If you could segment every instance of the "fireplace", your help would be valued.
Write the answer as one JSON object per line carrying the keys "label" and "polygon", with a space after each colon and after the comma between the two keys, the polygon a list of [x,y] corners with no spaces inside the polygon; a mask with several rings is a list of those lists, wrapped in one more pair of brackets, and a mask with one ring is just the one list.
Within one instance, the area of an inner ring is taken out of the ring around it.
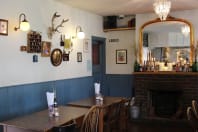
{"label": "fireplace", "polygon": [[141,112],[140,114],[142,118],[153,118],[151,119],[160,118],[171,119],[186,120],[186,111],[187,107],[191,105],[191,102],[193,99],[198,100],[198,73],[192,73],[178,72],[180,73],[173,72],[175,73],[169,72],[137,72],[135,73],[134,74],[134,95],[136,99],[136,104],[140,106]]}
{"label": "fireplace", "polygon": [[[149,107],[149,116],[152,117],[170,118],[181,118],[183,113],[181,107],[182,109],[182,91],[178,90],[150,90],[148,91],[149,93],[148,105]],[[179,112],[181,113],[178,113]]]}

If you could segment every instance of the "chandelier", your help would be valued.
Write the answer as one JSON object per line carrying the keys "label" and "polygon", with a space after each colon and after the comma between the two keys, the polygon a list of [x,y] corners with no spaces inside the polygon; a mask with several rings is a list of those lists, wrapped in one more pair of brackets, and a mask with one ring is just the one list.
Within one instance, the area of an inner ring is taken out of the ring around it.
{"label": "chandelier", "polygon": [[155,12],[159,17],[161,21],[167,20],[166,19],[170,11],[171,6],[171,2],[167,0],[155,0],[155,3],[153,5]]}
{"label": "chandelier", "polygon": [[190,29],[188,25],[185,25],[181,27],[181,29],[182,33],[186,36],[188,36],[189,32],[190,34]]}

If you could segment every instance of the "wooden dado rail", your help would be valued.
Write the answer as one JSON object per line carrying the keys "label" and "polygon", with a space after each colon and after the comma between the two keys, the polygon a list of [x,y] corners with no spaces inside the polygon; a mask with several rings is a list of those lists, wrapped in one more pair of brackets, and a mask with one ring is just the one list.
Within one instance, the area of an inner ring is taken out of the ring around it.
{"label": "wooden dado rail", "polygon": [[169,90],[167,91],[174,90],[178,90],[182,91],[183,106],[184,116],[186,111],[187,106],[190,106],[193,99],[198,100],[198,73],[194,72],[135,72],[133,73],[134,77],[134,88],[136,100],[137,104],[141,104],[141,108],[142,113],[140,113],[144,116],[148,116],[148,108],[149,108],[148,104],[149,94],[149,90]]}

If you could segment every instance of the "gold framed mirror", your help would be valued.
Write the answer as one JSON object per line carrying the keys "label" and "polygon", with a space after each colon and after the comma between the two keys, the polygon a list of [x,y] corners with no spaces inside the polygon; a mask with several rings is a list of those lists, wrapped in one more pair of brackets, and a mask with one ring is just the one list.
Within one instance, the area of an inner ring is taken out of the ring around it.
{"label": "gold framed mirror", "polygon": [[190,65],[192,65],[194,58],[194,30],[192,24],[188,21],[184,19],[177,18],[169,16],[168,16],[166,20],[164,21],[162,21],[158,18],[147,22],[142,25],[139,30],[139,63],[142,64],[143,64],[144,59],[143,61],[143,35],[145,28],[151,25],[156,24],[164,24],[165,22],[174,23],[178,23],[182,24],[183,22],[183,25],[187,25],[188,26],[190,30],[189,35],[189,61]]}
{"label": "gold framed mirror", "polygon": [[53,66],[59,66],[62,62],[62,51],[59,49],[57,48],[53,50],[51,54],[51,62]]}

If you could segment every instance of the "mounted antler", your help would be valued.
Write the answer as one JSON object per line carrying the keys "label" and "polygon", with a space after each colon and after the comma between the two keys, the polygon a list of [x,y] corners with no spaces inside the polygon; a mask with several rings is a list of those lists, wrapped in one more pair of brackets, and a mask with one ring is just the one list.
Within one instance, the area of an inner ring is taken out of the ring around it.
{"label": "mounted antler", "polygon": [[59,32],[59,33],[61,32],[57,29],[60,27],[64,27],[63,24],[64,23],[68,21],[70,19],[65,19],[67,20],[63,19],[61,23],[59,25],[58,24],[54,30],[55,32]]}
{"label": "mounted antler", "polygon": [[55,12],[52,17],[51,23],[51,27],[48,28],[48,38],[52,39],[52,37],[55,32],[59,32],[59,33],[61,32],[57,29],[60,27],[63,27],[63,23],[67,22],[68,20],[69,22],[69,19],[65,19],[67,20],[63,19],[60,24],[55,27],[54,21],[56,18],[61,16],[62,15],[58,15],[57,12]]}

